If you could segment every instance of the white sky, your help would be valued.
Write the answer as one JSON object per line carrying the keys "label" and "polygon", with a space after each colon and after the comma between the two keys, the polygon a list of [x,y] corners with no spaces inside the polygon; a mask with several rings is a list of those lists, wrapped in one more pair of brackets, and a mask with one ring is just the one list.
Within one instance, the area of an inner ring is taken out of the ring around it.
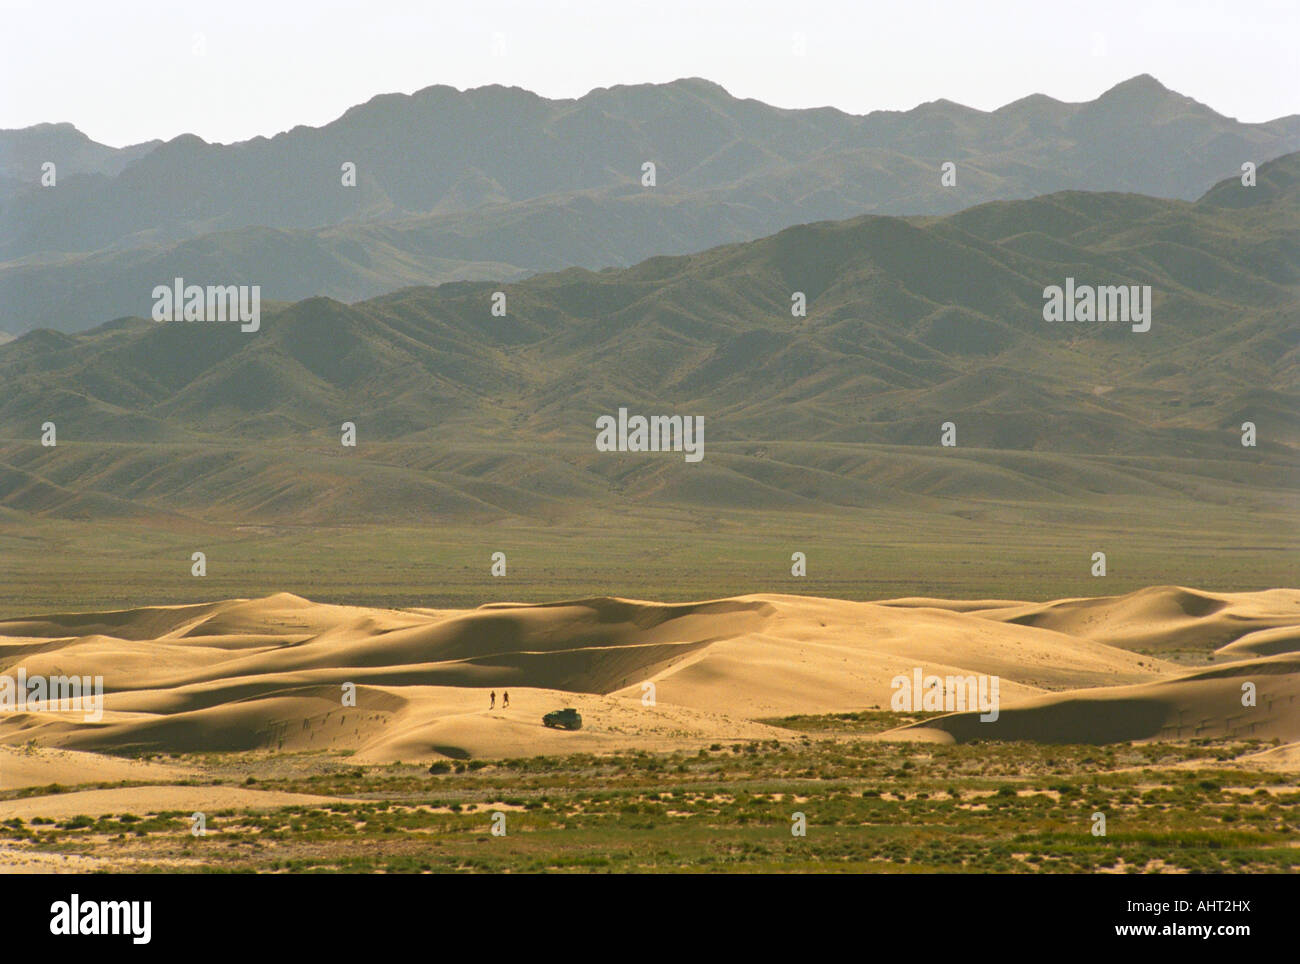
{"label": "white sky", "polygon": [[[703,76],[739,95],[785,107],[834,106],[854,113],[904,108],[942,97],[987,110],[1036,91],[1069,101],[1088,100],[1122,80],[1143,72],[1229,116],[1256,122],[1300,111],[1300,0],[1092,0],[1083,3],[1046,0],[895,0],[891,3],[845,0],[546,0],[466,0],[462,2],[215,0],[201,4],[136,0],[0,0],[0,129],[69,120],[96,140],[116,146],[189,132],[220,143],[276,133],[298,124],[317,126],[379,93],[415,90],[437,83],[463,88],[495,83],[521,86],[550,97],[577,97],[594,87]],[[794,55],[797,34],[804,37],[806,54]]]}

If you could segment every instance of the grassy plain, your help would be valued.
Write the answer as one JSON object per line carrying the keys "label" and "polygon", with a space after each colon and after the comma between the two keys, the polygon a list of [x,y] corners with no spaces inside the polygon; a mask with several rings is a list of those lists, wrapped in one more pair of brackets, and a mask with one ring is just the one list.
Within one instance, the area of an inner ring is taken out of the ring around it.
{"label": "grassy plain", "polygon": [[[76,856],[101,869],[213,872],[274,871],[325,872],[554,872],[588,870],[619,872],[1295,872],[1300,861],[1294,844],[1300,798],[1297,774],[1254,771],[1227,762],[1250,745],[1046,746],[1016,743],[921,747],[862,740],[863,720],[807,717],[783,722],[806,735],[791,742],[717,744],[694,752],[587,755],[447,762],[437,774],[407,764],[361,768],[325,755],[233,755],[178,758],[201,773],[191,783],[235,785],[336,797],[337,802],[264,811],[231,810],[208,814],[205,837],[192,836],[190,812],[136,813],[9,821],[0,826],[0,851]],[[806,815],[806,837],[790,833],[795,812]],[[1091,833],[1095,812],[1106,813],[1106,835]],[[901,715],[874,714],[880,727],[906,721]],[[490,831],[497,812],[505,814],[505,836]],[[3,794],[6,799],[53,791],[45,787]]]}

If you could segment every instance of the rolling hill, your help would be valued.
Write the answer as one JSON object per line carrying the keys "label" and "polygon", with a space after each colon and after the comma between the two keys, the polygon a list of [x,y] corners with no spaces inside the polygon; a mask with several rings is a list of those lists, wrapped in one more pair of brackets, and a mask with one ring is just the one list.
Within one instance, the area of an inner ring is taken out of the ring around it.
{"label": "rolling hill", "polygon": [[[1300,247],[1296,178],[1300,154],[1261,167],[1257,188],[1225,181],[1196,202],[1075,192],[983,205],[945,217],[865,217],[793,227],[765,239],[596,272],[576,268],[511,283],[462,283],[407,289],[351,306],[324,297],[269,307],[256,334],[231,325],[119,319],[82,334],[38,330],[0,346],[0,507],[66,517],[185,513],[208,519],[311,522],[429,518],[556,520],[580,507],[627,504],[796,510],[885,504],[924,513],[943,500],[1046,501],[1169,494],[1201,504],[1294,508],[1298,442],[1296,360]],[[637,413],[704,416],[707,456],[694,466],[677,455],[605,455],[594,450],[595,419],[624,406]],[[1134,333],[1127,324],[1045,322],[1042,292],[1070,277],[1092,284],[1152,286],[1152,329]],[[58,424],[58,447],[38,445],[41,424]],[[357,424],[358,447],[339,446],[342,422]],[[1242,422],[1256,422],[1260,444],[1241,446]],[[956,425],[957,447],[939,446],[941,424]],[[807,295],[807,317],[791,315],[792,292]],[[496,290],[507,294],[507,316],[490,313]]]}

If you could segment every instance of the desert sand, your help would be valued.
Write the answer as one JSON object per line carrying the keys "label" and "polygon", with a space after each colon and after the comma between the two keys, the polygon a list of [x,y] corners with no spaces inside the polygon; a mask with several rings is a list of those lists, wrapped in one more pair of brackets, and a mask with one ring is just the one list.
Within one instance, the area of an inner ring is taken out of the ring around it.
{"label": "desert sand", "polygon": [[338,801],[329,797],[221,786],[177,786],[148,785],[79,791],[5,801],[4,808],[5,819],[43,817],[48,819],[61,820],[82,815],[96,817],[110,814],[215,811],[238,808],[244,810],[271,809],[299,804],[326,804]]}
{"label": "desert sand", "polygon": [[[0,622],[0,674],[103,676],[103,718],[90,721],[83,712],[43,708],[0,712],[0,788],[124,781],[161,784],[178,777],[173,768],[101,755],[241,751],[348,751],[361,764],[695,746],[720,741],[795,739],[799,734],[761,722],[775,716],[889,709],[896,675],[987,675],[1000,677],[1000,719],[982,724],[973,713],[956,713],[885,734],[885,739],[1092,742],[1215,737],[1300,742],[1300,590],[1218,594],[1176,587],[1155,587],[1123,596],[1039,602],[903,599],[874,603],[768,594],[677,605],[608,597],[540,605],[501,603],[470,610],[390,610],[315,603],[294,595],[95,613],[50,614]],[[574,732],[545,728],[541,715],[566,705],[582,712],[585,727]],[[1179,665],[1153,654],[1198,648],[1206,655],[1202,666]],[[1242,683],[1255,685],[1257,706],[1242,707]],[[101,801],[88,798],[68,803],[95,811]],[[8,801],[0,810],[28,807],[31,801]],[[168,809],[184,809],[184,800],[160,801]],[[1273,766],[1296,758],[1277,753]]]}
{"label": "desert sand", "polygon": [[54,785],[71,786],[93,783],[142,782],[155,781],[160,783],[184,780],[195,776],[194,771],[184,767],[86,752],[63,750],[30,745],[25,747],[0,746],[0,790],[10,790]]}

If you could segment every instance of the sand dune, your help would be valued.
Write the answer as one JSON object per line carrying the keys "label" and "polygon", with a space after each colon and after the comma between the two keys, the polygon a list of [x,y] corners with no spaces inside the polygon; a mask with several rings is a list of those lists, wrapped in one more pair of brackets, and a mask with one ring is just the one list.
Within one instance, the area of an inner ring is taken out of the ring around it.
{"label": "sand dune", "polygon": [[[320,604],[292,595],[102,613],[63,613],[0,622],[0,672],[6,674],[103,676],[103,717],[45,706],[0,712],[0,743],[93,752],[350,751],[358,761],[381,762],[687,746],[720,740],[789,739],[792,733],[757,722],[765,717],[889,708],[894,676],[912,674],[998,676],[1003,718],[969,733],[959,713],[905,738],[957,739],[998,738],[1088,741],[1238,735],[1295,739],[1297,669],[1290,641],[1300,629],[1300,591],[1215,594],[1159,586],[1125,596],[1044,603],[910,599],[865,603],[784,595],[754,595],[682,605],[603,597],[540,605],[500,603],[473,610],[385,609]],[[1129,646],[1158,651],[1190,647],[1253,658],[1197,671],[1130,650]],[[567,705],[578,707],[586,723],[577,733],[542,727],[543,713]],[[1258,679],[1259,712],[1242,714],[1230,704],[1245,679]],[[509,689],[513,705],[488,710],[487,692]]]}
{"label": "sand dune", "polygon": [[1052,631],[1016,626],[999,626],[977,616],[928,607],[903,608],[837,600],[771,595],[740,598],[764,601],[774,609],[760,630],[716,642],[655,680],[660,700],[751,717],[811,713],[843,712],[890,705],[892,679],[917,667],[937,675],[989,674],[1001,677],[1001,699],[1021,699],[1049,690],[1145,681],[1179,672],[1172,664]]}
{"label": "sand dune", "polygon": [[0,746],[0,791],[53,785],[72,786],[95,783],[167,781],[181,780],[193,776],[192,771],[178,766],[107,756],[101,754],[37,747],[20,748]]}
{"label": "sand dune", "polygon": [[131,814],[139,816],[176,811],[186,814],[197,812],[208,814],[227,809],[253,810],[272,809],[300,804],[317,804],[337,802],[336,798],[225,786],[174,786],[158,785],[88,790],[11,800],[0,803],[0,814],[4,819],[41,817],[46,819],[63,820],[82,815],[96,817],[111,814]]}
{"label": "sand dune", "polygon": [[[1075,691],[1067,694],[1036,698],[1002,710],[997,720],[985,722],[975,712],[956,713],[891,731],[883,738],[945,742],[981,740],[1030,740],[1055,743],[1106,743],[1152,739],[1174,740],[1219,739],[1300,741],[1300,657],[1284,654],[1196,671],[1173,679],[1144,684]],[[1254,686],[1253,705],[1244,705],[1244,684]]]}
{"label": "sand dune", "polygon": [[[934,600],[936,606],[960,605],[961,610],[995,621],[1050,630],[1119,647],[1158,653],[1181,649],[1211,651],[1257,631],[1300,626],[1300,590],[1284,589],[1245,593],[1211,593],[1174,586],[1154,586],[1121,596],[1069,599],[1037,604],[994,601],[972,610],[969,603],[947,604]],[[914,607],[919,600],[893,600],[884,605]]]}
{"label": "sand dune", "polygon": [[1293,772],[1300,771],[1300,741],[1275,747],[1256,753],[1244,755],[1233,762],[1239,765],[1260,769]]}
{"label": "sand dune", "polygon": [[1300,653],[1300,627],[1289,625],[1268,629],[1263,629],[1248,633],[1238,638],[1233,642],[1219,648],[1216,652],[1217,657],[1229,659],[1241,659],[1256,656],[1266,656],[1284,653]]}

